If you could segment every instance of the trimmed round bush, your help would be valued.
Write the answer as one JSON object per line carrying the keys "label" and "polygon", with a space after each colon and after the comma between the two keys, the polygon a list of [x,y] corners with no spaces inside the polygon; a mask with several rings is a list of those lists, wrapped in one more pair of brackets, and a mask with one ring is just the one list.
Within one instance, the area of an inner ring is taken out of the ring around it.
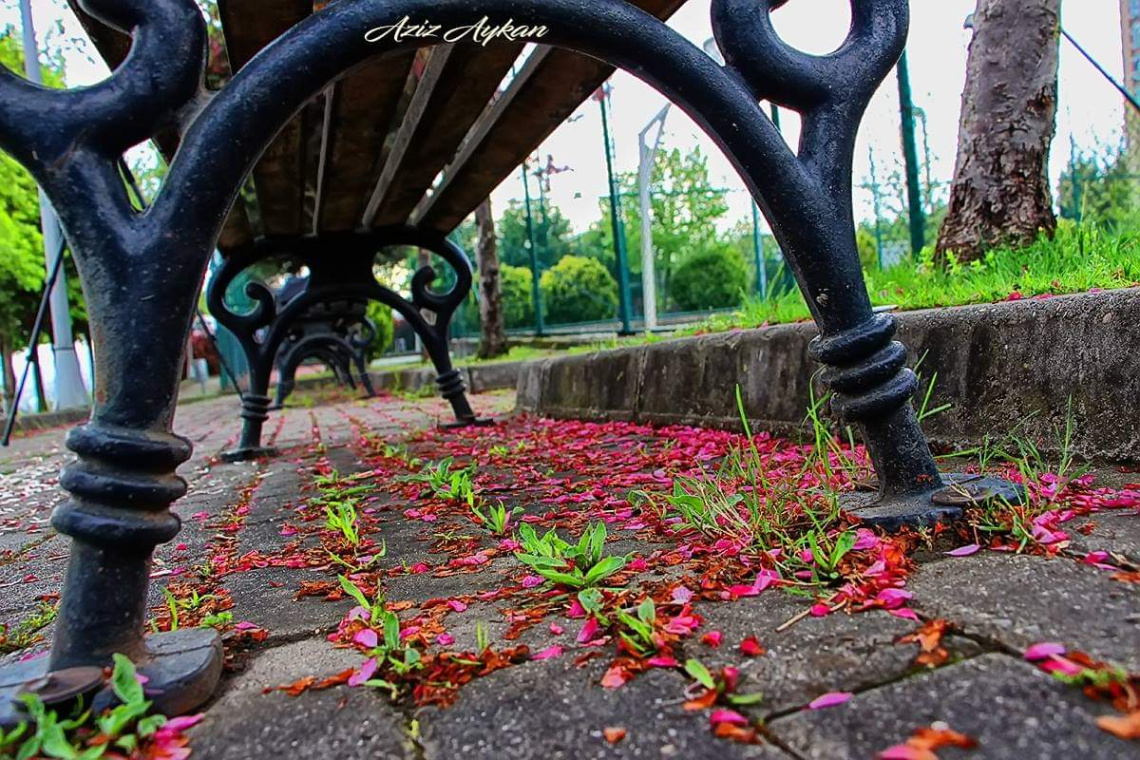
{"label": "trimmed round bush", "polygon": [[367,308],[367,315],[372,321],[376,328],[376,334],[366,350],[366,358],[370,362],[381,356],[391,346],[394,335],[394,319],[391,307],[376,301],[370,301]]}
{"label": "trimmed round bush", "polygon": [[533,276],[529,268],[505,265],[500,265],[500,285],[502,293],[504,316],[507,328],[515,328],[532,327],[534,323],[533,296],[532,288]]}
{"label": "trimmed round bush", "polygon": [[685,259],[671,275],[669,283],[669,295],[682,311],[698,311],[739,306],[748,282],[748,272],[738,252],[723,248],[712,248],[693,254]]}
{"label": "trimmed round bush", "polygon": [[617,283],[603,264],[595,259],[571,255],[564,257],[553,267],[542,274],[540,282],[547,320],[553,323],[591,322],[611,319],[615,316],[618,302]]}

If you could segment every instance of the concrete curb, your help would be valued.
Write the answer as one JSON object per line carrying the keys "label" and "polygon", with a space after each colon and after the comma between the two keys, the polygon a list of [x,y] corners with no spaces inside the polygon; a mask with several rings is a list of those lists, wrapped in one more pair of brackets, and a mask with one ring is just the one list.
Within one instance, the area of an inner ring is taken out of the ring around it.
{"label": "concrete curb", "polygon": [[[925,382],[937,375],[930,407],[950,402],[953,408],[926,420],[924,426],[932,441],[949,446],[972,445],[987,436],[1004,436],[1017,428],[1046,451],[1055,451],[1070,397],[1077,428],[1072,447],[1079,456],[1093,460],[1140,461],[1140,357],[1140,288],[1051,298],[898,313],[899,337],[910,348],[911,367],[924,355],[920,370]],[[817,333],[814,324],[805,323],[673,340],[644,346],[530,362],[518,377],[518,409],[556,417],[629,420],[740,428],[734,386],[741,384],[745,409],[756,427],[786,433],[797,431],[805,417],[815,365],[807,356],[807,344]]]}
{"label": "concrete curb", "polygon": [[[529,362],[516,361],[485,364],[459,368],[469,392],[478,393],[516,387],[522,367]],[[436,373],[431,367],[379,372],[369,372],[376,390],[398,391],[415,393],[425,386],[431,387],[434,393]],[[336,384],[335,378],[329,375],[297,379],[296,390],[312,389]]]}
{"label": "concrete curb", "polygon": [[[34,414],[18,414],[13,430],[17,432],[28,432],[44,430],[65,425],[71,425],[87,421],[92,410],[85,408],[77,408]],[[0,415],[0,431],[6,424],[7,418]]]}

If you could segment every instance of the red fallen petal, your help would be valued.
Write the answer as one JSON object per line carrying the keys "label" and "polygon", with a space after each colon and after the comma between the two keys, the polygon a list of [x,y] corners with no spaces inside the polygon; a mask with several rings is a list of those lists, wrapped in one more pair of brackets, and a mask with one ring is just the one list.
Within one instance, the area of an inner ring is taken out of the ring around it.
{"label": "red fallen petal", "polygon": [[710,631],[702,636],[701,642],[713,648],[719,647],[722,641],[723,636],[721,631]]}
{"label": "red fallen petal", "polygon": [[621,664],[611,666],[603,677],[601,684],[604,688],[611,689],[619,688],[629,680],[631,676],[628,672]]}
{"label": "red fallen petal", "polygon": [[612,744],[616,744],[621,741],[626,737],[627,733],[626,729],[619,727],[607,727],[603,729],[603,734],[607,742]]}
{"label": "red fallen petal", "polygon": [[583,644],[594,639],[598,631],[600,626],[595,618],[588,619],[579,632],[576,639],[579,644]]}
{"label": "red fallen petal", "polygon": [[673,668],[678,667],[679,663],[673,656],[660,656],[660,655],[649,659],[645,662],[651,667],[658,668]]}
{"label": "red fallen petal", "polygon": [[734,725],[747,725],[749,721],[746,717],[735,711],[727,709],[716,709],[710,716],[710,722],[713,727],[723,723]]}
{"label": "red fallen petal", "polygon": [[816,603],[810,609],[810,615],[814,617],[822,617],[830,614],[832,610],[828,605],[821,603]]}
{"label": "red fallen petal", "polygon": [[767,651],[762,647],[754,636],[748,636],[741,642],[740,647],[741,652],[745,655],[751,657],[761,656]]}
{"label": "red fallen petal", "polygon": [[851,693],[841,692],[832,692],[820,696],[808,704],[808,709],[817,710],[840,705],[845,703],[855,696]]}

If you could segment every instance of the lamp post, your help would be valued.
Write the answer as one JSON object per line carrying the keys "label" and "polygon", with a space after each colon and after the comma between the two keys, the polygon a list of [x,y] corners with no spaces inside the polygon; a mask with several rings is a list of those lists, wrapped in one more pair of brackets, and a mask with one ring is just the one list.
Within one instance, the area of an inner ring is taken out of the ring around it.
{"label": "lamp post", "polygon": [[[59,271],[49,297],[53,342],[54,374],[54,391],[56,408],[65,409],[86,407],[89,399],[81,376],[72,333],[65,272]],[[50,275],[56,267],[56,258],[62,255],[62,232],[55,210],[41,188],[39,192],[46,272]],[[35,32],[31,11],[30,0],[20,0],[26,77],[33,83],[42,85],[42,74],[39,63]]]}
{"label": "lamp post", "polygon": [[613,152],[611,136],[609,128],[608,102],[608,84],[603,84],[596,96],[600,102],[609,190],[609,202],[619,287],[619,315],[621,322],[620,334],[625,335],[631,334],[632,307],[630,289],[628,263],[624,235],[624,228],[619,207],[619,190],[613,166]]}
{"label": "lamp post", "polygon": [[522,168],[522,176],[524,191],[527,237],[532,273],[532,297],[534,310],[536,336],[542,337],[545,332],[540,283],[540,270],[535,243],[534,230],[528,172],[529,160],[524,160]]}
{"label": "lamp post", "polygon": [[[645,127],[639,135],[639,169],[638,173],[641,226],[642,271],[644,328],[647,332],[657,328],[657,313],[655,257],[652,235],[652,211],[650,193],[650,184],[656,156],[663,135],[664,127],[671,105],[667,104]],[[651,147],[648,145],[647,137],[654,127],[658,127]]]}
{"label": "lamp post", "polygon": [[923,207],[921,190],[919,185],[918,162],[913,99],[910,82],[907,55],[904,50],[896,66],[900,102],[901,132],[905,164],[909,214],[909,224],[912,252],[916,257],[925,245],[925,213]]}

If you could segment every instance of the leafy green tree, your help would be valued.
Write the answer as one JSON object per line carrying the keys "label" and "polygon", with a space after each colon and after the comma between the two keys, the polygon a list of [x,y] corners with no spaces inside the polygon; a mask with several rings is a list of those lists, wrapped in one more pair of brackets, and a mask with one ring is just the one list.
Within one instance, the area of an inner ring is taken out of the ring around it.
{"label": "leafy green tree", "polygon": [[1061,174],[1058,189],[1058,199],[1061,218],[1100,224],[1114,231],[1135,226],[1140,220],[1135,210],[1137,180],[1130,175],[1126,151],[1121,147],[1114,148],[1106,146],[1095,150],[1085,152],[1074,147],[1073,159]]}
{"label": "leafy green tree", "polygon": [[[534,238],[541,271],[548,269],[571,251],[573,235],[569,221],[564,217],[559,209],[548,201],[543,205],[532,199],[532,214]],[[512,199],[496,224],[499,236],[499,255],[501,264],[530,268],[531,264],[527,243],[528,239],[526,209],[524,204]],[[543,206],[546,212],[544,217]]]}
{"label": "leafy green tree", "polygon": [[[712,187],[705,154],[698,146],[686,154],[677,148],[658,150],[652,177],[651,207],[655,266],[664,293],[672,293],[670,284],[682,261],[698,253],[728,242],[734,235],[718,233],[718,224],[729,211],[725,190]],[[626,243],[631,274],[639,275],[641,271],[641,219],[636,172],[620,174],[619,182]],[[616,275],[612,229],[608,197],[600,200],[601,217],[582,236],[581,251],[603,262]]]}
{"label": "leafy green tree", "polygon": [[[38,190],[33,178],[14,159],[0,151],[0,274],[0,362],[6,396],[13,396],[15,382],[11,354],[27,345],[38,306],[40,292],[45,278],[45,270]],[[18,35],[11,26],[0,32],[0,64],[23,76],[24,60]],[[62,87],[63,80],[54,57],[48,56],[48,67],[43,73],[45,86]],[[78,281],[73,270],[70,274],[69,293],[72,304],[79,304],[72,314],[83,317]]]}
{"label": "leafy green tree", "polygon": [[616,282],[605,266],[595,259],[571,255],[564,257],[554,266],[542,274],[540,284],[548,320],[553,323],[589,322],[610,319],[615,316],[618,302]]}
{"label": "leafy green tree", "polygon": [[533,277],[529,268],[506,265],[500,265],[500,275],[506,326],[512,328],[531,327],[534,323],[533,293],[532,289]]}
{"label": "leafy green tree", "polygon": [[747,284],[748,275],[743,259],[731,245],[721,243],[693,254],[684,260],[676,269],[675,277],[671,280],[669,295],[682,311],[696,311],[739,306],[743,300]]}

